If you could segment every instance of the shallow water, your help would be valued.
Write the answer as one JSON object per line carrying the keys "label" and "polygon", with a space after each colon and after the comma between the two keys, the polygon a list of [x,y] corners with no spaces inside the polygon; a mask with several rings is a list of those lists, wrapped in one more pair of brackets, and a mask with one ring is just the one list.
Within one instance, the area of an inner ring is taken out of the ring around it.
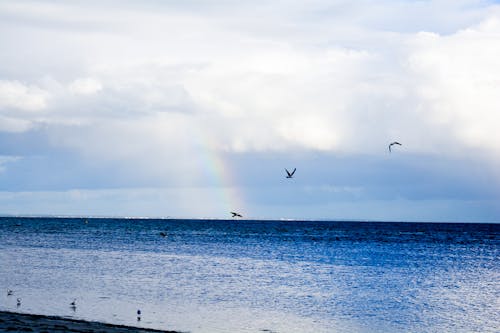
{"label": "shallow water", "polygon": [[[445,224],[279,221],[156,220],[146,219],[86,219],[38,218],[0,218],[0,289],[0,309],[41,314],[60,315],[113,323],[192,332],[465,332],[498,332],[500,328],[500,260],[499,256],[500,224]],[[136,309],[142,309],[141,321],[137,321]],[[68,305],[75,297],[77,305],[75,310]],[[14,289],[14,295],[7,297],[7,289]],[[15,304],[18,297],[22,299],[20,307]]]}

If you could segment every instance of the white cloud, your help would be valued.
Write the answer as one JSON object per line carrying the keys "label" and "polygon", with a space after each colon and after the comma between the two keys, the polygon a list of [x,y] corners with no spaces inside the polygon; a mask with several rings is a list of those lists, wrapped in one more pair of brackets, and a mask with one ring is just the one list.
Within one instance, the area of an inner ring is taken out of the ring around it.
{"label": "white cloud", "polygon": [[336,130],[332,123],[329,124],[324,118],[313,115],[295,115],[283,120],[283,121],[279,129],[281,135],[288,141],[292,143],[295,142],[306,149],[325,150],[325,151],[337,149],[338,143],[337,137],[340,131]]}
{"label": "white cloud", "polygon": [[[315,1],[311,4],[295,1],[286,6],[279,2],[258,2],[255,7],[215,2],[200,6],[158,4],[144,7],[128,3],[118,8],[120,16],[96,3],[55,5],[42,2],[19,5],[1,4],[0,11],[13,19],[1,22],[0,39],[4,50],[0,72],[20,80],[0,80],[0,107],[44,112],[29,115],[10,112],[4,115],[0,130],[21,131],[40,123],[44,125],[56,144],[90,157],[121,161],[143,161],[143,167],[150,168],[150,161],[166,161],[177,153],[175,161],[183,165],[204,145],[215,151],[271,151],[316,150],[349,153],[379,153],[390,139],[402,140],[407,152],[449,154],[476,146],[496,153],[500,146],[495,125],[499,123],[498,79],[500,75],[498,42],[498,9],[485,3],[473,1],[402,2],[392,1],[354,3]],[[37,54],[36,58],[21,57],[17,54]],[[194,142],[192,132],[203,138]]]}
{"label": "white cloud", "polygon": [[0,110],[11,108],[26,111],[36,111],[44,109],[47,107],[47,101],[50,94],[37,86],[24,84],[18,81],[0,80]]}
{"label": "white cloud", "polygon": [[69,86],[69,91],[74,94],[79,95],[91,95],[96,93],[102,90],[102,86],[100,82],[98,80],[90,78],[81,78],[73,81]]}
{"label": "white cloud", "polygon": [[486,19],[479,25],[462,30],[454,34],[446,36],[429,33],[418,33],[411,42],[412,52],[409,58],[409,69],[414,76],[415,88],[420,103],[419,110],[423,117],[429,118],[432,123],[449,126],[452,135],[460,139],[456,144],[489,150],[498,153],[500,152],[500,133],[496,127],[500,122],[500,96],[498,92],[500,88],[500,64],[498,60],[500,56],[500,15],[495,15]]}

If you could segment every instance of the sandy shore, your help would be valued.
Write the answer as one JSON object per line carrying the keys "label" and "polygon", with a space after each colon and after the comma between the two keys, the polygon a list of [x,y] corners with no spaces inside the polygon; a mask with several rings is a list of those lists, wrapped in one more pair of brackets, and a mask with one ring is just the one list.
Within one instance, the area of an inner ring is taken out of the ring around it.
{"label": "sandy shore", "polygon": [[0,332],[34,332],[38,333],[67,332],[82,332],[89,333],[93,332],[106,333],[115,333],[136,332],[143,333],[156,332],[179,333],[174,331],[165,331],[150,329],[125,326],[71,319],[53,316],[34,315],[0,311]]}

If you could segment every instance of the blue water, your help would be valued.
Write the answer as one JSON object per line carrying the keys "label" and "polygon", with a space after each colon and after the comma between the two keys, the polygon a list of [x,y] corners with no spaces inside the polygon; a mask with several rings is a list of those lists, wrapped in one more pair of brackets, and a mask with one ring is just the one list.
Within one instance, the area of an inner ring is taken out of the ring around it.
{"label": "blue water", "polygon": [[[46,218],[6,218],[0,218],[0,289],[0,310],[57,315],[122,324],[191,332],[500,332],[500,224],[462,224],[288,221],[254,221]],[[68,305],[76,297],[77,307],[73,309]],[[137,321],[136,310],[141,309],[141,321]],[[8,297],[6,289],[13,289],[14,295]],[[16,298],[21,298],[21,306],[16,306]]]}

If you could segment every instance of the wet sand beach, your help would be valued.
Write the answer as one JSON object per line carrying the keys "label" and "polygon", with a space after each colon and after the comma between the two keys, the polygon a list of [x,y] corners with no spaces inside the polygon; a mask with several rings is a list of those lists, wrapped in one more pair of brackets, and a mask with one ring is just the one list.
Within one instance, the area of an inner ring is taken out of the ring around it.
{"label": "wet sand beach", "polygon": [[132,332],[147,333],[154,332],[179,333],[174,331],[167,331],[110,324],[65,318],[54,316],[48,316],[28,314],[24,314],[0,311],[0,332],[28,332],[45,333],[59,332],[88,333],[92,332],[107,333],[121,333]]}

